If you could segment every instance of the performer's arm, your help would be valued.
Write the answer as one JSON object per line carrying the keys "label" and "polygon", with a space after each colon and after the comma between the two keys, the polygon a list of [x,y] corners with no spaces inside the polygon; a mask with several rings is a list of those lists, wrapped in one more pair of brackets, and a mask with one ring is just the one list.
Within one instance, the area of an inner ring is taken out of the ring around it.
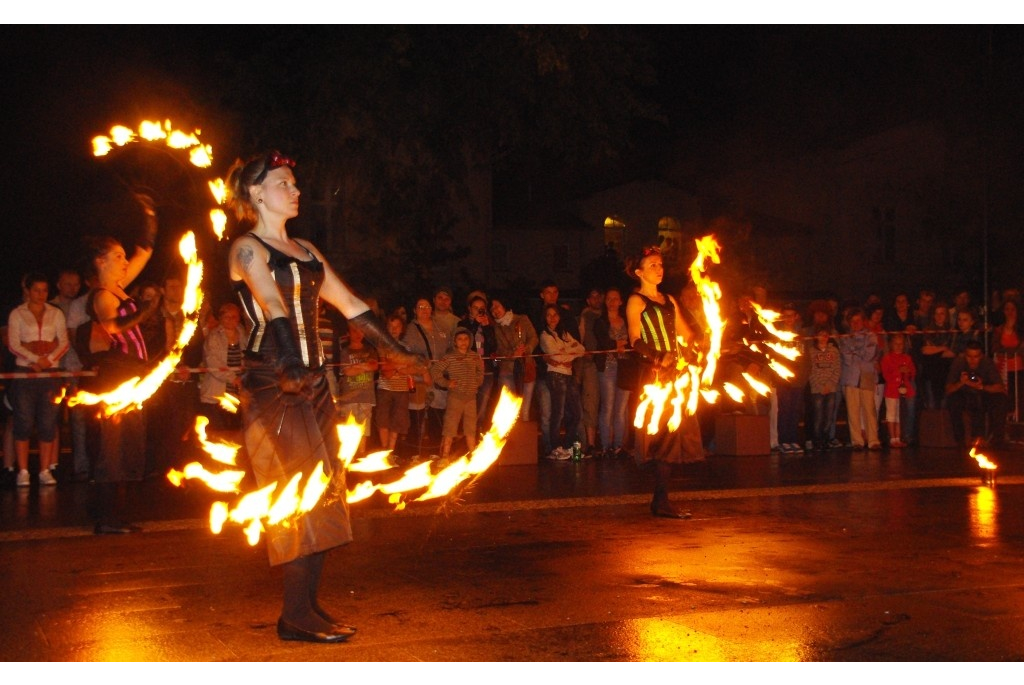
{"label": "performer's arm", "polygon": [[324,264],[324,282],[319,293],[323,299],[337,308],[347,319],[351,319],[369,310],[368,305],[355,295],[347,285],[342,280],[315,246],[304,240],[295,240],[314,254]]}
{"label": "performer's arm", "polygon": [[266,249],[251,237],[243,236],[234,242],[229,257],[229,266],[232,279],[244,281],[249,288],[257,302],[266,315],[268,320],[288,316],[288,310],[273,277],[267,260],[269,255]]}

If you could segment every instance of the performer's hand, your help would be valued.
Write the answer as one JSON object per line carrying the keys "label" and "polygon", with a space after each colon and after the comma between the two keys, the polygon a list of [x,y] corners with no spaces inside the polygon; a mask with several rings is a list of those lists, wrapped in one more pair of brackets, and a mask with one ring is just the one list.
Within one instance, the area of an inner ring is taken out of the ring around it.
{"label": "performer's hand", "polygon": [[279,373],[279,387],[282,392],[286,394],[298,394],[303,391],[304,387],[309,376],[309,371],[304,365],[298,363],[296,364],[290,364],[282,367]]}

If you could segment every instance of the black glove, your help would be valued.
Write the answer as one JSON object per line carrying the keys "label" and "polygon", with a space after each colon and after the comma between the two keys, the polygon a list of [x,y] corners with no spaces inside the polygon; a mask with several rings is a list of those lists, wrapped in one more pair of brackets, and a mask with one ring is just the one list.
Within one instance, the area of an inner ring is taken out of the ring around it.
{"label": "black glove", "polygon": [[380,321],[371,311],[367,311],[349,320],[350,324],[354,325],[363,331],[366,339],[379,350],[386,350],[391,353],[392,358],[401,366],[427,367],[427,359],[422,355],[412,353],[390,335],[382,326]]}
{"label": "black glove", "polygon": [[146,302],[133,313],[120,316],[115,319],[115,323],[119,330],[123,331],[133,328],[148,319],[155,314],[161,302],[159,298],[154,298],[153,300]]}
{"label": "black glove", "polygon": [[136,244],[145,249],[150,250],[154,248],[157,232],[157,224],[156,213],[153,199],[148,195],[141,193],[135,193],[135,198],[142,208],[145,214],[145,223],[142,231],[136,239]]}
{"label": "black glove", "polygon": [[279,376],[279,386],[282,392],[288,394],[297,394],[301,391],[305,382],[309,375],[309,370],[303,363],[294,338],[289,320],[283,316],[268,321],[267,330],[274,338],[277,348],[277,368]]}
{"label": "black glove", "polygon": [[661,367],[667,367],[673,365],[676,360],[675,354],[668,351],[659,351],[649,344],[641,338],[633,342],[633,348],[643,357],[656,366]]}

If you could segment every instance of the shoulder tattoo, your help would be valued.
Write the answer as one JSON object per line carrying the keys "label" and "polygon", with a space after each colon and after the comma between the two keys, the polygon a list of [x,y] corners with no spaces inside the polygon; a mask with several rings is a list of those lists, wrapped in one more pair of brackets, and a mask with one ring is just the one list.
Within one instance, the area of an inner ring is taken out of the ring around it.
{"label": "shoulder tattoo", "polygon": [[254,259],[254,253],[252,248],[248,246],[241,246],[237,252],[237,258],[239,262],[245,270],[248,270]]}

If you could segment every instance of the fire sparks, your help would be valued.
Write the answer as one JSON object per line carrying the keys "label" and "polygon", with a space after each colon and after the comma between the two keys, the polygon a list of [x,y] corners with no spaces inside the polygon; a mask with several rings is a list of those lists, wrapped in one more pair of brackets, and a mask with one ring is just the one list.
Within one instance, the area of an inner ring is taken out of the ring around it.
{"label": "fire sparks", "polygon": [[92,406],[101,404],[103,415],[108,416],[140,408],[147,399],[152,396],[163,382],[176,368],[187,345],[197,328],[198,313],[202,302],[201,284],[203,272],[203,265],[197,254],[194,234],[188,231],[179,244],[179,251],[188,267],[185,290],[185,296],[182,307],[185,319],[182,329],[170,352],[144,377],[133,377],[110,392],[97,394],[81,390],[68,399],[68,406],[72,407],[81,404]]}
{"label": "fire sparks", "polygon": [[[359,483],[346,493],[346,500],[351,504],[367,499],[377,492],[388,496],[388,501],[398,509],[404,509],[408,501],[427,501],[446,496],[460,485],[483,473],[496,462],[519,413],[522,400],[503,389],[492,420],[491,427],[470,454],[459,457],[434,473],[434,462],[428,461],[408,468],[395,479],[385,483],[378,483],[368,480]],[[267,525],[289,525],[289,521],[311,510],[319,501],[331,480],[324,472],[322,463],[303,482],[303,474],[297,474],[283,486],[276,482],[241,497],[233,507],[224,502],[215,502],[210,511],[210,529],[218,535],[229,521],[241,526],[250,545],[256,545]],[[376,452],[356,461],[352,461],[360,443],[363,427],[350,416],[346,422],[336,425],[340,442],[338,462],[353,472],[378,473],[393,470],[388,451]],[[227,489],[238,471],[230,470],[212,473],[197,463],[186,465],[184,472],[173,472],[168,476],[175,485],[182,485],[185,479],[195,478],[220,491],[237,493],[237,481],[235,490]],[[206,423],[197,419],[196,431],[202,445],[208,453],[221,452],[234,443],[215,443],[208,440],[205,433]],[[221,491],[214,484],[226,488]]]}
{"label": "fire sparks", "polygon": [[[644,387],[634,418],[634,426],[639,429],[646,427],[647,434],[655,434],[665,413],[669,411],[667,428],[670,432],[678,429],[682,422],[682,414],[695,415],[702,397],[707,404],[717,402],[719,391],[713,387],[726,323],[723,319],[719,305],[722,295],[720,285],[708,276],[709,266],[721,263],[719,243],[710,235],[696,240],[697,255],[690,267],[691,278],[701,298],[708,334],[704,349],[698,349],[692,354],[685,341],[680,341],[679,349],[690,355],[679,361],[676,368],[660,370],[658,378]],[[767,365],[779,378],[788,379],[796,375],[773,356],[777,355],[791,361],[800,356],[795,333],[776,329],[773,324],[780,316],[776,313],[753,304],[756,313],[773,339],[750,343],[750,349],[765,356]],[[759,395],[767,396],[771,389],[766,383],[745,372],[741,375],[749,388]],[[732,382],[722,382],[721,388],[733,401],[744,402],[745,392]]]}

